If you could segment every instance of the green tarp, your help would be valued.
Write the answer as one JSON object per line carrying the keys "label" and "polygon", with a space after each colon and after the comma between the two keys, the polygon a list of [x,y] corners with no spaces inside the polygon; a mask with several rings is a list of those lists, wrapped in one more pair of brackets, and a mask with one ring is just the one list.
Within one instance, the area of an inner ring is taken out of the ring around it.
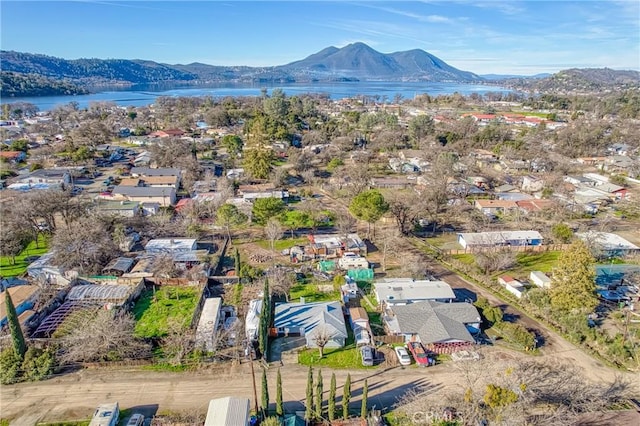
{"label": "green tarp", "polygon": [[320,261],[318,267],[319,270],[323,272],[328,272],[333,271],[336,269],[336,265],[335,261]]}
{"label": "green tarp", "polygon": [[360,269],[349,269],[347,272],[347,276],[357,281],[372,281],[374,277],[374,273],[373,269],[367,269],[364,268]]}

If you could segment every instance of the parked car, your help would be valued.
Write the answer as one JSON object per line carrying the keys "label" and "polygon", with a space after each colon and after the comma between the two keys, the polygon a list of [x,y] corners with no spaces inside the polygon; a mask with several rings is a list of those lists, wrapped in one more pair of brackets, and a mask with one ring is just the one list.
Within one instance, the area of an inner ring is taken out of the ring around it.
{"label": "parked car", "polygon": [[360,353],[362,361],[362,365],[365,366],[373,366],[374,364],[373,352],[373,348],[369,346],[362,346],[360,349]]}
{"label": "parked car", "polygon": [[409,342],[407,346],[419,366],[424,367],[435,365],[435,359],[429,357],[421,343],[417,342]]}
{"label": "parked car", "polygon": [[411,359],[406,348],[401,346],[397,346],[396,348],[395,346],[395,352],[398,358],[399,363],[402,365],[410,365],[411,363]]}

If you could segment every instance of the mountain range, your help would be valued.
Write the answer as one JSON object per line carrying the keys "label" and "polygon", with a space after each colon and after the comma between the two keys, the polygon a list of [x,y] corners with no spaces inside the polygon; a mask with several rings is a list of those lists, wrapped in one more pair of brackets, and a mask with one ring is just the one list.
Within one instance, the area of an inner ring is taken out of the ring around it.
{"label": "mountain range", "polygon": [[542,74],[531,77],[489,74],[482,76],[455,68],[430,53],[417,49],[386,54],[377,51],[362,42],[356,42],[341,48],[331,46],[300,60],[283,65],[270,67],[220,66],[197,63],[171,65],[147,60],[105,59],[88,58],[69,60],[45,55],[8,51],[0,51],[2,66],[0,85],[0,95],[4,97],[77,94],[114,87],[127,88],[154,85],[202,85],[220,83],[273,83],[348,81],[410,81],[499,84],[518,89],[539,91],[578,82],[577,87],[601,88],[608,82],[618,87],[638,82],[638,71],[617,71],[605,68],[580,71],[572,70],[562,71],[554,75]]}
{"label": "mountain range", "polygon": [[2,90],[5,95],[21,96],[19,88],[10,87],[14,80],[24,82],[25,75],[38,76],[39,80],[52,79],[74,84],[83,89],[104,86],[120,86],[127,87],[143,84],[165,83],[186,84],[201,84],[225,82],[267,82],[280,83],[324,81],[349,81],[372,80],[397,81],[470,82],[483,81],[478,75],[452,67],[437,57],[419,49],[387,54],[381,53],[362,43],[354,43],[341,48],[329,47],[298,61],[274,67],[217,66],[200,63],[182,64],[165,64],[147,60],[103,59],[82,59],[70,60],[44,55],[0,50],[3,78]]}

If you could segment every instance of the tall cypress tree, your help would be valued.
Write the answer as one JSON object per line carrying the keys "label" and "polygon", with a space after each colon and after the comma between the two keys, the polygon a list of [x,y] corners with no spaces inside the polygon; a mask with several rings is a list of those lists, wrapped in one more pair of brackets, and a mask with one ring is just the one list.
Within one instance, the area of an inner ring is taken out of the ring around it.
{"label": "tall cypress tree", "polygon": [[268,385],[267,380],[266,370],[264,367],[262,370],[262,384],[261,395],[262,399],[261,400],[262,404],[263,416],[265,419],[268,415],[269,403]]}
{"label": "tall cypress tree", "polygon": [[335,406],[336,390],[336,378],[335,373],[332,373],[330,387],[328,403],[328,417],[330,422],[333,422],[335,420],[336,404]]}
{"label": "tall cypress tree", "polygon": [[240,280],[241,278],[241,264],[240,255],[238,250],[236,247],[234,254],[234,265],[236,273],[236,275]]}
{"label": "tall cypress tree", "polygon": [[263,359],[267,360],[268,340],[268,333],[270,322],[271,311],[270,300],[270,295],[269,284],[267,279],[265,279],[263,293],[262,306],[259,324],[259,346]]}
{"label": "tall cypress tree", "polygon": [[323,401],[323,378],[322,380],[321,370],[319,370],[317,376],[315,396],[315,417],[318,419],[322,419],[323,413],[323,409],[322,405]]}
{"label": "tall cypress tree", "polygon": [[305,411],[305,421],[310,422],[313,418],[313,373],[311,365],[309,368],[308,375],[306,392]]}
{"label": "tall cypress tree", "polygon": [[351,379],[350,374],[348,374],[343,389],[342,407],[343,417],[346,420],[349,416],[349,406],[351,395]]}
{"label": "tall cypress tree", "polygon": [[8,289],[5,292],[6,314],[14,351],[19,358],[23,360],[27,349],[23,333],[19,323],[18,317]]}
{"label": "tall cypress tree", "polygon": [[367,408],[368,388],[368,383],[366,379],[365,378],[362,394],[361,412],[361,416],[364,420],[365,419],[367,418],[368,409]]}
{"label": "tall cypress tree", "polygon": [[284,416],[284,411],[282,391],[282,381],[281,376],[280,369],[278,369],[277,373],[277,377],[276,400],[276,415],[280,417]]}

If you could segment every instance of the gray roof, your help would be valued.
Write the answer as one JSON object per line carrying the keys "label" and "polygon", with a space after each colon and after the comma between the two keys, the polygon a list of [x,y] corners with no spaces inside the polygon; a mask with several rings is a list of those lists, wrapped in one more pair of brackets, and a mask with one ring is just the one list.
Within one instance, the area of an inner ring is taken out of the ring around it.
{"label": "gray roof", "polygon": [[149,176],[180,176],[182,170],[178,168],[159,168],[137,167],[133,167],[130,172],[132,175]]}
{"label": "gray roof", "polygon": [[123,257],[119,257],[110,262],[103,270],[104,271],[112,270],[119,271],[125,273],[130,271],[135,261],[134,259],[130,258]]}
{"label": "gray roof", "polygon": [[115,195],[152,197],[173,197],[175,194],[175,189],[170,187],[143,187],[121,186],[119,185],[114,188],[112,193]]}
{"label": "gray roof", "polygon": [[342,308],[339,302],[336,301],[332,302],[296,303],[282,303],[276,304],[274,319],[274,327],[295,328],[303,328],[306,336],[313,335],[314,330],[319,326],[324,325],[330,330],[333,338],[348,337]]}
{"label": "gray roof", "polygon": [[481,319],[477,309],[470,303],[444,303],[428,301],[426,302],[399,306],[395,306],[391,309],[395,315],[402,334],[417,334],[420,338],[421,342],[425,344],[443,342],[454,340],[474,342],[473,338],[464,324],[480,323]]}

